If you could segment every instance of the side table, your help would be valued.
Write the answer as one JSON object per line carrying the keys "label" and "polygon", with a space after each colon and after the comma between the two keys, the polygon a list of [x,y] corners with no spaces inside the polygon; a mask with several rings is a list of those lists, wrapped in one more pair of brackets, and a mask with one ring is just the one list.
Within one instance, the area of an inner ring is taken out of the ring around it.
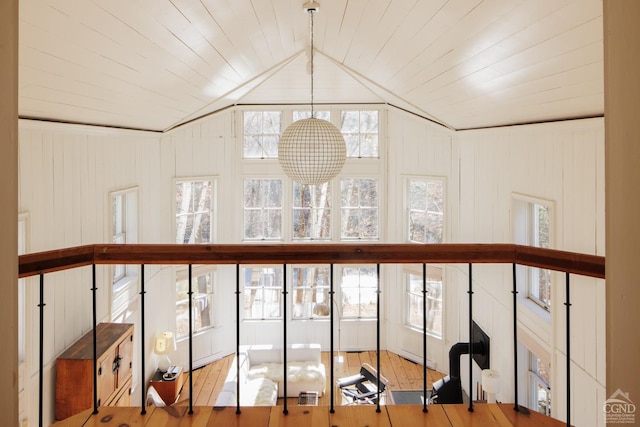
{"label": "side table", "polygon": [[174,367],[177,368],[177,373],[172,380],[163,379],[163,372],[157,370],[150,382],[150,386],[154,387],[167,406],[175,403],[179,395],[184,382],[183,375],[183,367]]}

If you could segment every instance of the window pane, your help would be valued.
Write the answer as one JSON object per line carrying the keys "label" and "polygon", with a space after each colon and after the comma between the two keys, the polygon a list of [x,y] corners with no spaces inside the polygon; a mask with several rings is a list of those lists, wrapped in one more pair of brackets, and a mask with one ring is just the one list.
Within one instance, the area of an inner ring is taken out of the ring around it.
{"label": "window pane", "polygon": [[244,239],[280,239],[282,234],[282,181],[275,179],[248,179],[244,181]]}
{"label": "window pane", "polygon": [[342,314],[344,318],[375,318],[377,314],[377,271],[376,267],[361,267],[355,268],[347,267],[343,269],[341,286],[342,302]]}
{"label": "window pane", "polygon": [[245,111],[243,114],[243,130],[244,134],[243,143],[243,158],[273,158],[277,157],[277,146],[281,131],[281,111],[266,111],[262,112],[256,111]]}
{"label": "window pane", "polygon": [[341,128],[347,147],[347,157],[378,157],[378,111],[343,111],[341,119]]}
{"label": "window pane", "polygon": [[412,179],[408,181],[407,196],[407,200],[408,228],[407,233],[409,241],[421,243],[442,243],[444,232],[444,180],[440,179],[428,179]]}
{"label": "window pane", "polygon": [[176,181],[176,243],[210,243],[212,240],[211,229],[212,231],[213,187],[213,181],[209,180]]}
{"label": "window pane", "polygon": [[327,240],[331,237],[330,233],[331,215],[330,204],[331,196],[329,183],[318,185],[304,185],[294,182],[293,189],[293,202],[294,206],[293,215],[293,239],[312,239]]}
{"label": "window pane", "polygon": [[[196,333],[213,326],[213,272],[210,272],[205,274],[193,277],[192,282],[192,288],[193,292],[192,301],[192,328],[194,333]],[[179,276],[184,278],[176,280],[176,334],[178,338],[187,336],[189,332],[189,310],[188,279],[186,271],[180,271]]]}
{"label": "window pane", "polygon": [[[427,279],[426,283],[427,297],[427,308],[426,306],[427,317],[426,322],[427,332],[437,337],[442,337],[443,326],[442,307],[442,269],[438,267],[432,267],[430,266],[427,271]],[[423,328],[423,305],[424,299],[422,291],[423,287],[423,275],[409,273],[407,282],[407,302],[408,308],[407,317],[407,321],[410,326],[420,330]]]}
{"label": "window pane", "polygon": [[244,319],[272,319],[281,317],[282,279],[282,268],[278,267],[244,267],[242,275],[244,279]]}
{"label": "window pane", "polygon": [[373,179],[345,179],[341,181],[341,201],[342,205],[341,232],[341,237],[345,239],[350,239],[354,238],[363,239],[378,239],[378,209],[379,204],[378,195],[377,180]]}
{"label": "window pane", "polygon": [[329,267],[293,267],[293,313],[292,317],[295,319],[326,318],[330,312],[329,285]]}

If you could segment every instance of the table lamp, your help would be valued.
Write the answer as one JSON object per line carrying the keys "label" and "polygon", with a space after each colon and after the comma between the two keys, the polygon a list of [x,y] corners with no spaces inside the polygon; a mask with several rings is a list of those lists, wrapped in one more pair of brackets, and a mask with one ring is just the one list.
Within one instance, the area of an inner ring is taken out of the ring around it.
{"label": "table lamp", "polygon": [[177,347],[175,336],[173,332],[167,331],[169,332],[163,332],[155,336],[154,354],[159,355],[158,368],[162,373],[167,372],[171,363],[168,355],[176,351]]}
{"label": "table lamp", "polygon": [[500,390],[500,376],[498,372],[490,369],[482,370],[482,388],[487,394],[487,403],[496,403],[496,395]]}

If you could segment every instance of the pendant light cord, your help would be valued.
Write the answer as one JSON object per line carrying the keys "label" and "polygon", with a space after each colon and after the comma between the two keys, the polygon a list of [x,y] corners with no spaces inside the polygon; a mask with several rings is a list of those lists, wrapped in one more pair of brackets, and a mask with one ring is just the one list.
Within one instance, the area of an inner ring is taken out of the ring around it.
{"label": "pendant light cord", "polygon": [[315,118],[314,105],[314,21],[313,16],[315,9],[309,9],[310,17],[310,29],[311,33],[310,38],[311,51],[310,55],[311,75],[311,118]]}

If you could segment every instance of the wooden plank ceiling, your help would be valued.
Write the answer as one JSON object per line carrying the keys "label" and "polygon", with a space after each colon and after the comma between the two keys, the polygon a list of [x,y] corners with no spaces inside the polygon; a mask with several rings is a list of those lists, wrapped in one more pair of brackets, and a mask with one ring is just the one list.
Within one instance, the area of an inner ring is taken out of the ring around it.
{"label": "wooden plank ceiling", "polygon": [[[165,131],[186,121],[235,104],[268,103],[309,103],[310,91],[307,63],[309,38],[308,14],[303,12],[303,0],[20,0],[19,112],[22,117]],[[602,115],[604,110],[602,0],[320,0],[320,10],[315,16],[315,102],[322,103],[386,102],[435,120],[453,129],[462,129]]]}

